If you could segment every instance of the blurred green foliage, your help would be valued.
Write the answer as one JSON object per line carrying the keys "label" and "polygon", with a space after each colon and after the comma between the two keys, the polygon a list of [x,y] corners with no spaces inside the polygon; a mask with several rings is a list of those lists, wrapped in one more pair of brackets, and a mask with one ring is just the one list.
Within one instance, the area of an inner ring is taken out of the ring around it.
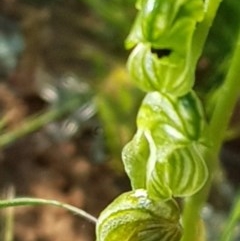
{"label": "blurred green foliage", "polygon": [[[203,93],[210,89],[214,89],[218,87],[222,82],[227,69],[228,69],[230,57],[233,50],[235,46],[235,42],[238,32],[240,25],[240,5],[238,0],[224,0],[221,4],[208,37],[203,54],[203,57],[205,57],[207,62],[205,68],[199,70],[201,78],[198,86]],[[215,73],[214,75],[211,73]]]}
{"label": "blurred green foliage", "polygon": [[98,107],[100,118],[103,124],[105,131],[107,145],[113,156],[111,164],[115,170],[119,171],[123,171],[123,165],[121,161],[120,162],[122,148],[131,138],[135,130],[135,118],[137,114],[137,110],[140,104],[143,93],[134,87],[128,77],[126,70],[124,66],[115,67],[105,80],[100,90],[97,95],[96,102]]}
{"label": "blurred green foliage", "polygon": [[[124,47],[124,42],[127,35],[130,30],[131,24],[135,16],[135,0],[128,0],[124,1],[118,0],[109,1],[85,0],[52,0],[48,1],[28,0],[18,0],[20,16],[25,11],[24,21],[29,21],[29,23],[24,29],[24,35],[26,42],[26,53],[43,60],[44,64],[44,70],[54,76],[60,76],[60,78],[52,83],[45,79],[45,75],[41,76],[41,83],[46,83],[59,89],[59,81],[61,81],[61,76],[72,74],[81,82],[85,82],[89,84],[91,93],[95,96],[94,100],[98,108],[98,116],[103,127],[106,141],[113,166],[119,170],[123,169],[120,160],[122,147],[132,136],[135,129],[135,116],[143,94],[132,85],[126,70],[125,64],[128,53]],[[22,136],[39,128],[47,123],[47,121],[41,122],[46,113],[42,113],[28,119],[24,125],[25,131],[17,130],[19,131],[11,133],[10,137],[5,133],[2,146],[8,140],[14,141]],[[53,121],[63,115],[66,119],[71,113],[62,111],[51,105],[51,111],[56,111],[56,116],[51,117],[48,122]],[[63,103],[71,102],[71,98],[67,98],[62,95],[59,101]],[[71,111],[72,113],[80,106],[76,105]],[[85,104],[79,101],[79,105]],[[63,114],[58,116],[58,112]],[[16,136],[15,133],[21,133]]]}

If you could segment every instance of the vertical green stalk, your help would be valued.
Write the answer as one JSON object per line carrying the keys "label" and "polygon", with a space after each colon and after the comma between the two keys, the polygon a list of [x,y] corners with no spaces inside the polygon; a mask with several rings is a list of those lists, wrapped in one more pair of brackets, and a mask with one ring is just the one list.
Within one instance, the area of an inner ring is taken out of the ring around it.
{"label": "vertical green stalk", "polygon": [[206,201],[209,191],[211,184],[212,178],[216,169],[218,162],[218,156],[231,115],[234,109],[235,105],[240,93],[240,81],[239,77],[240,61],[240,33],[239,35],[232,60],[230,68],[228,72],[220,93],[219,98],[213,113],[212,118],[210,122],[209,131],[212,144],[212,148],[208,150],[205,156],[207,166],[209,170],[210,176],[204,188],[200,192],[186,200],[183,216],[183,222],[185,231],[183,236],[182,241],[190,241],[197,240],[198,235],[198,228],[199,214],[203,205]]}
{"label": "vertical green stalk", "polygon": [[[6,209],[4,213],[4,238],[3,236],[4,241],[13,241],[14,237],[13,239],[14,221],[14,210],[13,208],[9,208],[8,210]],[[15,191],[13,186],[9,186],[7,190],[6,198],[10,199],[14,198],[15,194]]]}
{"label": "vertical green stalk", "polygon": [[240,194],[238,194],[233,206],[233,207],[229,216],[227,223],[226,222],[225,227],[221,236],[219,239],[221,240],[219,241],[232,241],[234,237],[234,230],[236,226],[240,219]]}
{"label": "vertical green stalk", "polygon": [[212,25],[218,9],[222,0],[207,0],[205,4],[205,15],[203,21],[199,23],[193,37],[192,46],[192,52],[193,60],[192,65],[195,66],[201,55],[210,29]]}

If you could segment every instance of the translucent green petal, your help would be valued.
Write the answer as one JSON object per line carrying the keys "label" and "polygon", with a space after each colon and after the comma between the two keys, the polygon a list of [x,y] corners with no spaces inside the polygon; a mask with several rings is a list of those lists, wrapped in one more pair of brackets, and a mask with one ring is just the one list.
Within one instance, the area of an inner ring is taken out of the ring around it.
{"label": "translucent green petal", "polygon": [[154,201],[149,198],[147,193],[144,189],[140,189],[129,192],[123,194],[117,198],[101,213],[97,223],[96,231],[97,237],[97,241],[117,241],[121,240],[128,241],[179,241],[181,237],[181,227],[179,223],[179,210],[176,202],[172,200],[165,202]]}
{"label": "translucent green petal", "polygon": [[149,194],[152,198],[161,199],[167,199],[171,197],[162,191],[168,187],[171,191],[171,195],[177,197],[183,197],[190,196],[200,190],[205,183],[207,179],[208,175],[208,171],[205,163],[198,149],[195,145],[191,145],[183,147],[174,149],[165,156],[165,159],[161,158],[161,159],[150,160],[155,163],[155,167],[149,176],[147,183],[147,189]]}
{"label": "translucent green petal", "polygon": [[[191,90],[193,83],[193,76],[192,71],[187,58],[176,53],[171,51],[169,56],[158,57],[157,52],[161,55],[161,49],[157,50],[153,50],[149,44],[138,44],[129,57],[127,65],[130,75],[137,85],[144,91],[158,91],[172,94],[178,96],[184,95]],[[169,50],[163,50],[164,52]]]}
{"label": "translucent green petal", "polygon": [[178,35],[182,35],[181,34],[184,28],[189,28],[189,25],[193,27],[189,33],[185,36],[185,40],[188,39],[194,30],[196,23],[202,20],[204,12],[203,7],[203,1],[201,0],[141,0],[137,2],[137,8],[140,10],[137,17],[139,24],[134,24],[132,29],[126,41],[126,45],[130,48],[140,42],[147,42],[156,43],[160,39],[168,37],[172,30],[181,22],[186,22],[182,27],[183,29],[179,29],[174,36],[173,40],[179,43]]}
{"label": "translucent green petal", "polygon": [[191,53],[192,55],[192,37],[196,27],[196,23],[202,20],[204,12],[202,0],[161,0],[143,0],[136,3],[140,10],[130,33],[126,41],[126,47],[129,48],[136,46],[129,58],[128,63],[128,68],[131,76],[138,86],[145,91],[157,91],[169,93],[179,96],[183,95],[191,90],[193,83],[195,66],[192,66]]}
{"label": "translucent green petal", "polygon": [[145,188],[146,186],[146,167],[149,155],[149,145],[142,131],[138,131],[134,137],[123,149],[122,153],[122,157],[126,173],[127,173],[130,178],[132,187],[134,189]]}
{"label": "translucent green petal", "polygon": [[158,145],[161,144],[163,139],[168,142],[178,144],[188,143],[192,141],[198,141],[201,137],[205,127],[205,120],[201,104],[194,92],[191,92],[186,95],[182,97],[177,98],[167,94],[162,94],[158,92],[152,92],[147,94],[141,106],[138,114],[137,121],[138,128],[143,130],[150,131],[154,139],[154,142],[158,142]]}

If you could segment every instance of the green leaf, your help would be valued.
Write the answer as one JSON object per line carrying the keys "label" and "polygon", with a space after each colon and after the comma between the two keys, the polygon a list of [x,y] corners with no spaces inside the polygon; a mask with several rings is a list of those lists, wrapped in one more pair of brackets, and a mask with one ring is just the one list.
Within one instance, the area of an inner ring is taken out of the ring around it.
{"label": "green leaf", "polygon": [[199,141],[202,136],[206,123],[201,103],[196,95],[193,91],[182,97],[177,98],[171,95],[167,94],[162,94],[158,92],[154,92],[148,93],[144,99],[139,111],[137,119],[137,124],[138,128],[145,131],[149,131],[154,138],[154,142],[162,143],[163,141],[172,143],[179,144],[189,143],[193,141]]}
{"label": "green leaf", "polygon": [[97,237],[97,241],[117,241],[121,240],[128,241],[179,241],[181,237],[181,227],[179,223],[179,209],[176,202],[173,199],[165,202],[161,202],[150,199],[146,190],[139,189],[134,191],[128,192],[123,194],[117,198],[101,213],[97,223],[96,231]]}

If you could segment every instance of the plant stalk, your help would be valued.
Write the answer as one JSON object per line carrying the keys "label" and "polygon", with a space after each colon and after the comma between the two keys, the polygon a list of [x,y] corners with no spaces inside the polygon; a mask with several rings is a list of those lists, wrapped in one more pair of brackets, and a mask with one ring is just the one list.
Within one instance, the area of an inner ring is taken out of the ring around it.
{"label": "plant stalk", "polygon": [[200,211],[207,199],[213,177],[218,164],[218,156],[228,125],[229,121],[234,110],[234,108],[240,93],[240,81],[239,77],[240,61],[240,31],[232,60],[231,65],[221,90],[221,93],[215,107],[209,127],[209,131],[212,147],[206,152],[205,157],[206,163],[208,167],[209,173],[209,178],[206,184],[202,190],[188,199],[186,200],[183,215],[183,221],[185,233],[181,241],[191,241],[196,240],[199,235],[198,224]]}
{"label": "plant stalk", "polygon": [[15,199],[1,200],[0,203],[0,209],[3,208],[21,206],[26,206],[31,205],[35,206],[44,205],[50,205],[60,207],[65,209],[77,215],[82,217],[95,224],[97,221],[97,219],[88,213],[83,210],[68,204],[63,203],[55,200],[51,200],[36,198],[13,198]]}
{"label": "plant stalk", "polygon": [[234,237],[235,232],[234,231],[236,230],[234,230],[236,226],[239,221],[240,217],[240,194],[238,194],[233,206],[233,207],[229,216],[227,223],[226,222],[225,227],[222,234],[220,238],[220,241],[232,241]]}
{"label": "plant stalk", "polygon": [[219,7],[222,0],[208,0],[206,1],[205,2],[205,13],[203,21],[198,24],[195,32],[193,36],[192,45],[192,65],[195,67],[202,53],[208,34],[211,27]]}

